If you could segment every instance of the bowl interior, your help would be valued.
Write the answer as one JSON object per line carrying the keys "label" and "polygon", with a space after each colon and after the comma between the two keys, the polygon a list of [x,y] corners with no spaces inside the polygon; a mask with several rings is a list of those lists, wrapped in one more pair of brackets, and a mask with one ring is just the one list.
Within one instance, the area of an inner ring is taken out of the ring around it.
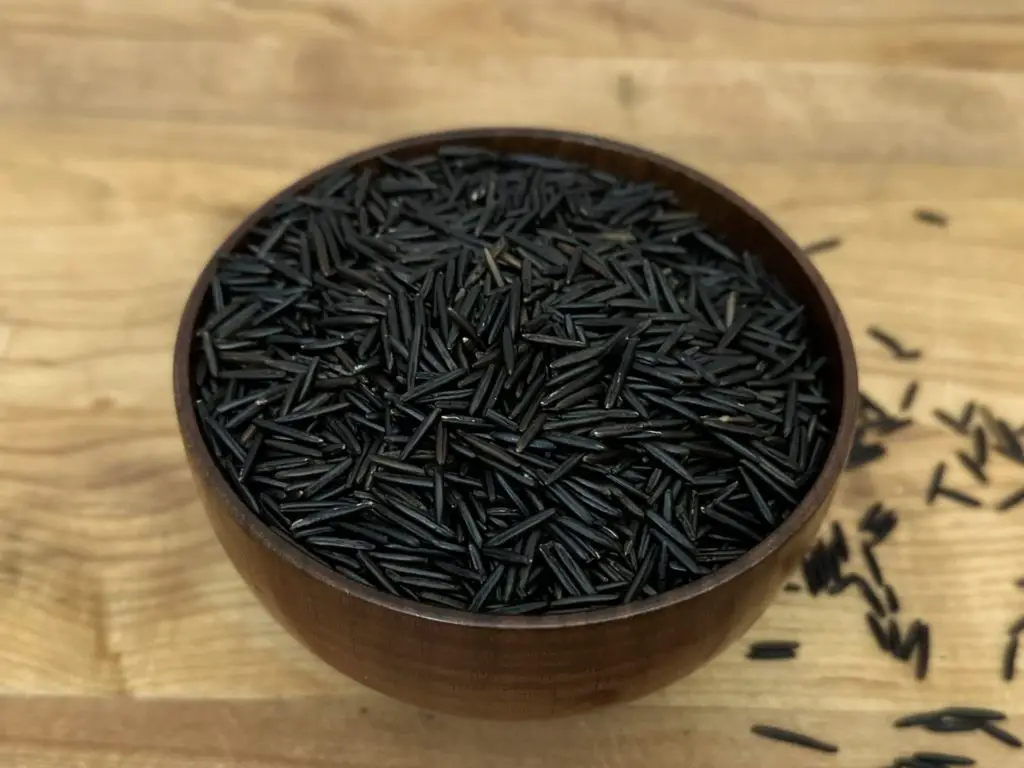
{"label": "bowl interior", "polygon": [[857,377],[852,342],[836,301],[808,257],[767,216],[726,187],[695,170],[670,159],[636,147],[593,136],[543,130],[489,128],[429,134],[378,146],[349,156],[308,175],[261,206],[232,233],[218,251],[230,250],[277,201],[306,189],[327,175],[354,168],[376,167],[382,154],[403,160],[431,153],[443,145],[455,143],[471,144],[505,152],[530,153],[572,160],[635,182],[652,182],[675,193],[681,207],[696,211],[725,242],[737,252],[748,251],[761,258],[766,268],[806,309],[813,344],[827,358],[826,383],[833,400],[829,426],[836,434],[819,476],[800,503],[774,532],[734,562],[692,583],[634,603],[571,615],[526,617],[473,614],[421,604],[367,588],[318,563],[251,513],[222,475],[201,434],[194,408],[195,397],[191,373],[195,329],[216,265],[212,259],[194,285],[179,326],[174,355],[174,391],[180,428],[194,467],[226,504],[238,525],[284,559],[331,586],[362,600],[410,614],[441,621],[485,627],[529,628],[565,626],[623,619],[695,597],[733,578],[767,558],[813,518],[815,511],[825,502],[837,480],[852,444],[857,407]]}

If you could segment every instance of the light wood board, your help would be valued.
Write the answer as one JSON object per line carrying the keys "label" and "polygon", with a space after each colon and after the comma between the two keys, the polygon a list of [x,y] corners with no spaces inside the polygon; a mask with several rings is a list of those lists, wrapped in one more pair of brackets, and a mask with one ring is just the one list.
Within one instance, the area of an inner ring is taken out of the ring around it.
{"label": "light wood board", "polygon": [[[788,0],[5,0],[0,6],[0,764],[29,768],[176,768],[328,766],[506,766],[869,767],[924,747],[969,754],[985,765],[1011,765],[1022,756],[980,736],[930,736],[890,728],[897,714],[949,703],[988,705],[1012,712],[1011,728],[1024,736],[1024,682],[1002,683],[998,669],[1007,626],[1023,613],[1024,507],[1004,515],[921,501],[931,468],[963,445],[929,415],[978,398],[1018,425],[1024,418],[1024,4],[1015,0],[854,0],[822,3]],[[873,648],[856,598],[783,593],[749,637],[800,640],[800,659],[785,664],[751,664],[740,643],[693,677],[635,705],[561,722],[509,726],[436,717],[386,700],[335,674],[291,639],[264,613],[221,554],[195,497],[176,432],[170,390],[170,351],[179,311],[199,267],[243,214],[295,176],[360,146],[427,129],[513,122],[606,133],[666,152],[719,177],[768,211],[800,242],[840,234],[844,247],[816,258],[854,332],[865,390],[893,408],[910,379],[922,381],[913,426],[893,437],[887,460],[844,477],[833,516],[853,522],[871,502],[882,499],[901,512],[901,526],[879,554],[906,612],[933,624],[933,670],[925,683]],[[826,757],[756,740],[747,731],[755,721],[791,726],[840,743],[840,754]],[[925,352],[918,363],[896,363],[864,333],[875,322]],[[987,505],[1024,483],[1024,468],[995,457],[983,496]],[[951,214],[947,229],[925,227],[910,215],[922,204]],[[970,489],[969,477],[953,466],[951,479]]]}

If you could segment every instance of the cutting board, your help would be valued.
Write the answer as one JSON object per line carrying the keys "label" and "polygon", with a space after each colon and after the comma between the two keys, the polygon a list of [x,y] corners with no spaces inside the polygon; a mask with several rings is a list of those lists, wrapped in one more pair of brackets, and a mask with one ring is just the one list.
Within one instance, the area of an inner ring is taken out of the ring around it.
{"label": "cutting board", "polygon": [[[958,752],[991,766],[1009,766],[1023,757],[984,735],[940,735],[891,727],[900,714],[955,703],[1003,708],[1010,730],[1024,736],[1024,680],[1003,682],[1000,667],[1008,626],[1024,613],[1024,506],[999,514],[992,506],[1024,483],[1024,467],[996,454],[988,462],[988,486],[977,483],[955,459],[970,444],[933,417],[975,399],[1017,427],[1024,421],[1024,4],[1010,0],[854,0],[834,4],[794,0],[383,0],[374,3],[336,0],[6,0],[0,13],[0,762],[22,768],[172,768],[340,766],[649,766],[802,768],[880,766],[917,749]],[[930,623],[933,647],[928,679],[875,648],[858,596],[784,592],[748,636],[695,675],[642,702],[564,721],[513,725],[464,721],[411,709],[364,689],[320,663],[267,617],[221,553],[195,496],[177,435],[170,392],[170,349],[183,299],[210,252],[244,214],[291,179],[358,147],[421,130],[512,122],[598,132],[664,151],[723,180],[769,212],[800,243],[837,235],[843,245],[813,258],[842,305],[856,342],[864,392],[895,412],[909,382],[920,382],[911,425],[885,438],[886,457],[843,476],[832,514],[856,545],[856,520],[877,500],[897,511],[900,525],[876,552],[906,618]],[[840,753],[826,756],[760,740],[748,732],[755,722],[794,728],[839,744]],[[948,481],[984,502],[977,510],[923,496],[939,461],[949,462]],[[744,659],[748,642],[773,638],[800,642],[796,660],[771,663]],[[897,361],[866,332],[874,324],[923,352],[917,361]],[[912,215],[921,206],[948,214],[947,227],[930,226]]]}

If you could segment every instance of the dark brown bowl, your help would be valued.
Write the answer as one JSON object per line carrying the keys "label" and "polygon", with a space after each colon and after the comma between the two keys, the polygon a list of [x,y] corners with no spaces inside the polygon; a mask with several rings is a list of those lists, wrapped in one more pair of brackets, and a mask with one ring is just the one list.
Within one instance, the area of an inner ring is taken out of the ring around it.
{"label": "dark brown bowl", "polygon": [[[635,181],[652,181],[671,190],[735,246],[755,252],[792,295],[806,305],[811,327],[831,363],[829,387],[837,405],[833,426],[837,433],[820,476],[797,508],[777,530],[737,561],[694,583],[637,603],[568,616],[510,617],[470,614],[415,603],[361,586],[312,560],[250,512],[219,471],[201,435],[194,408],[189,366],[196,319],[213,273],[212,260],[199,277],[185,306],[176,341],[173,374],[176,410],[190,466],[215,533],[240,574],[278,620],[317,655],[348,676],[390,696],[427,708],[466,715],[515,719],[564,715],[643,696],[691,673],[744,633],[769,605],[786,577],[810,548],[829,505],[853,439],[858,399],[857,374],[851,338],[834,298],[817,271],[790,238],[756,208],[719,183],[675,161],[635,147],[592,136],[523,128],[490,128],[424,135],[365,150],[317,171],[281,194],[286,195],[327,173],[375,162],[384,153],[401,158],[432,152],[441,145],[456,142],[571,159]],[[223,247],[229,249],[272,200],[234,231]]]}

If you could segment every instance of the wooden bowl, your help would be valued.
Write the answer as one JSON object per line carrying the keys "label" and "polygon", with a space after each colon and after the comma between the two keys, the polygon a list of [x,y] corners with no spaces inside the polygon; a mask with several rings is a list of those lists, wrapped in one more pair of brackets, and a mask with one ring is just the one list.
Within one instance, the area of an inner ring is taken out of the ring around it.
{"label": "wooden bowl", "polygon": [[[643,696],[693,672],[745,632],[773,600],[782,583],[813,544],[853,441],[858,398],[857,374],[851,339],[835,300],[815,268],[790,239],[760,211],[721,184],[664,156],[601,138],[546,130],[493,128],[455,131],[416,137],[365,150],[315,172],[281,194],[287,195],[328,173],[370,163],[384,153],[400,158],[432,152],[443,143],[471,143],[505,151],[537,153],[575,160],[634,181],[652,181],[677,193],[681,203],[696,210],[716,230],[728,235],[731,245],[760,254],[770,272],[807,308],[810,327],[831,362],[829,388],[836,404],[833,426],[837,433],[820,476],[801,503],[775,532],[735,562],[691,584],[633,604],[567,616],[510,617],[470,614],[418,604],[364,587],[315,562],[250,512],[220,473],[201,435],[194,406],[189,366],[196,321],[213,273],[212,260],[199,277],[186,304],[176,340],[173,377],[177,415],[190,466],[215,533],[240,574],[275,617],[314,653],[351,678],[395,698],[427,708],[463,715],[517,719],[564,715]],[[272,200],[243,223],[227,240],[223,249],[230,248]]]}

